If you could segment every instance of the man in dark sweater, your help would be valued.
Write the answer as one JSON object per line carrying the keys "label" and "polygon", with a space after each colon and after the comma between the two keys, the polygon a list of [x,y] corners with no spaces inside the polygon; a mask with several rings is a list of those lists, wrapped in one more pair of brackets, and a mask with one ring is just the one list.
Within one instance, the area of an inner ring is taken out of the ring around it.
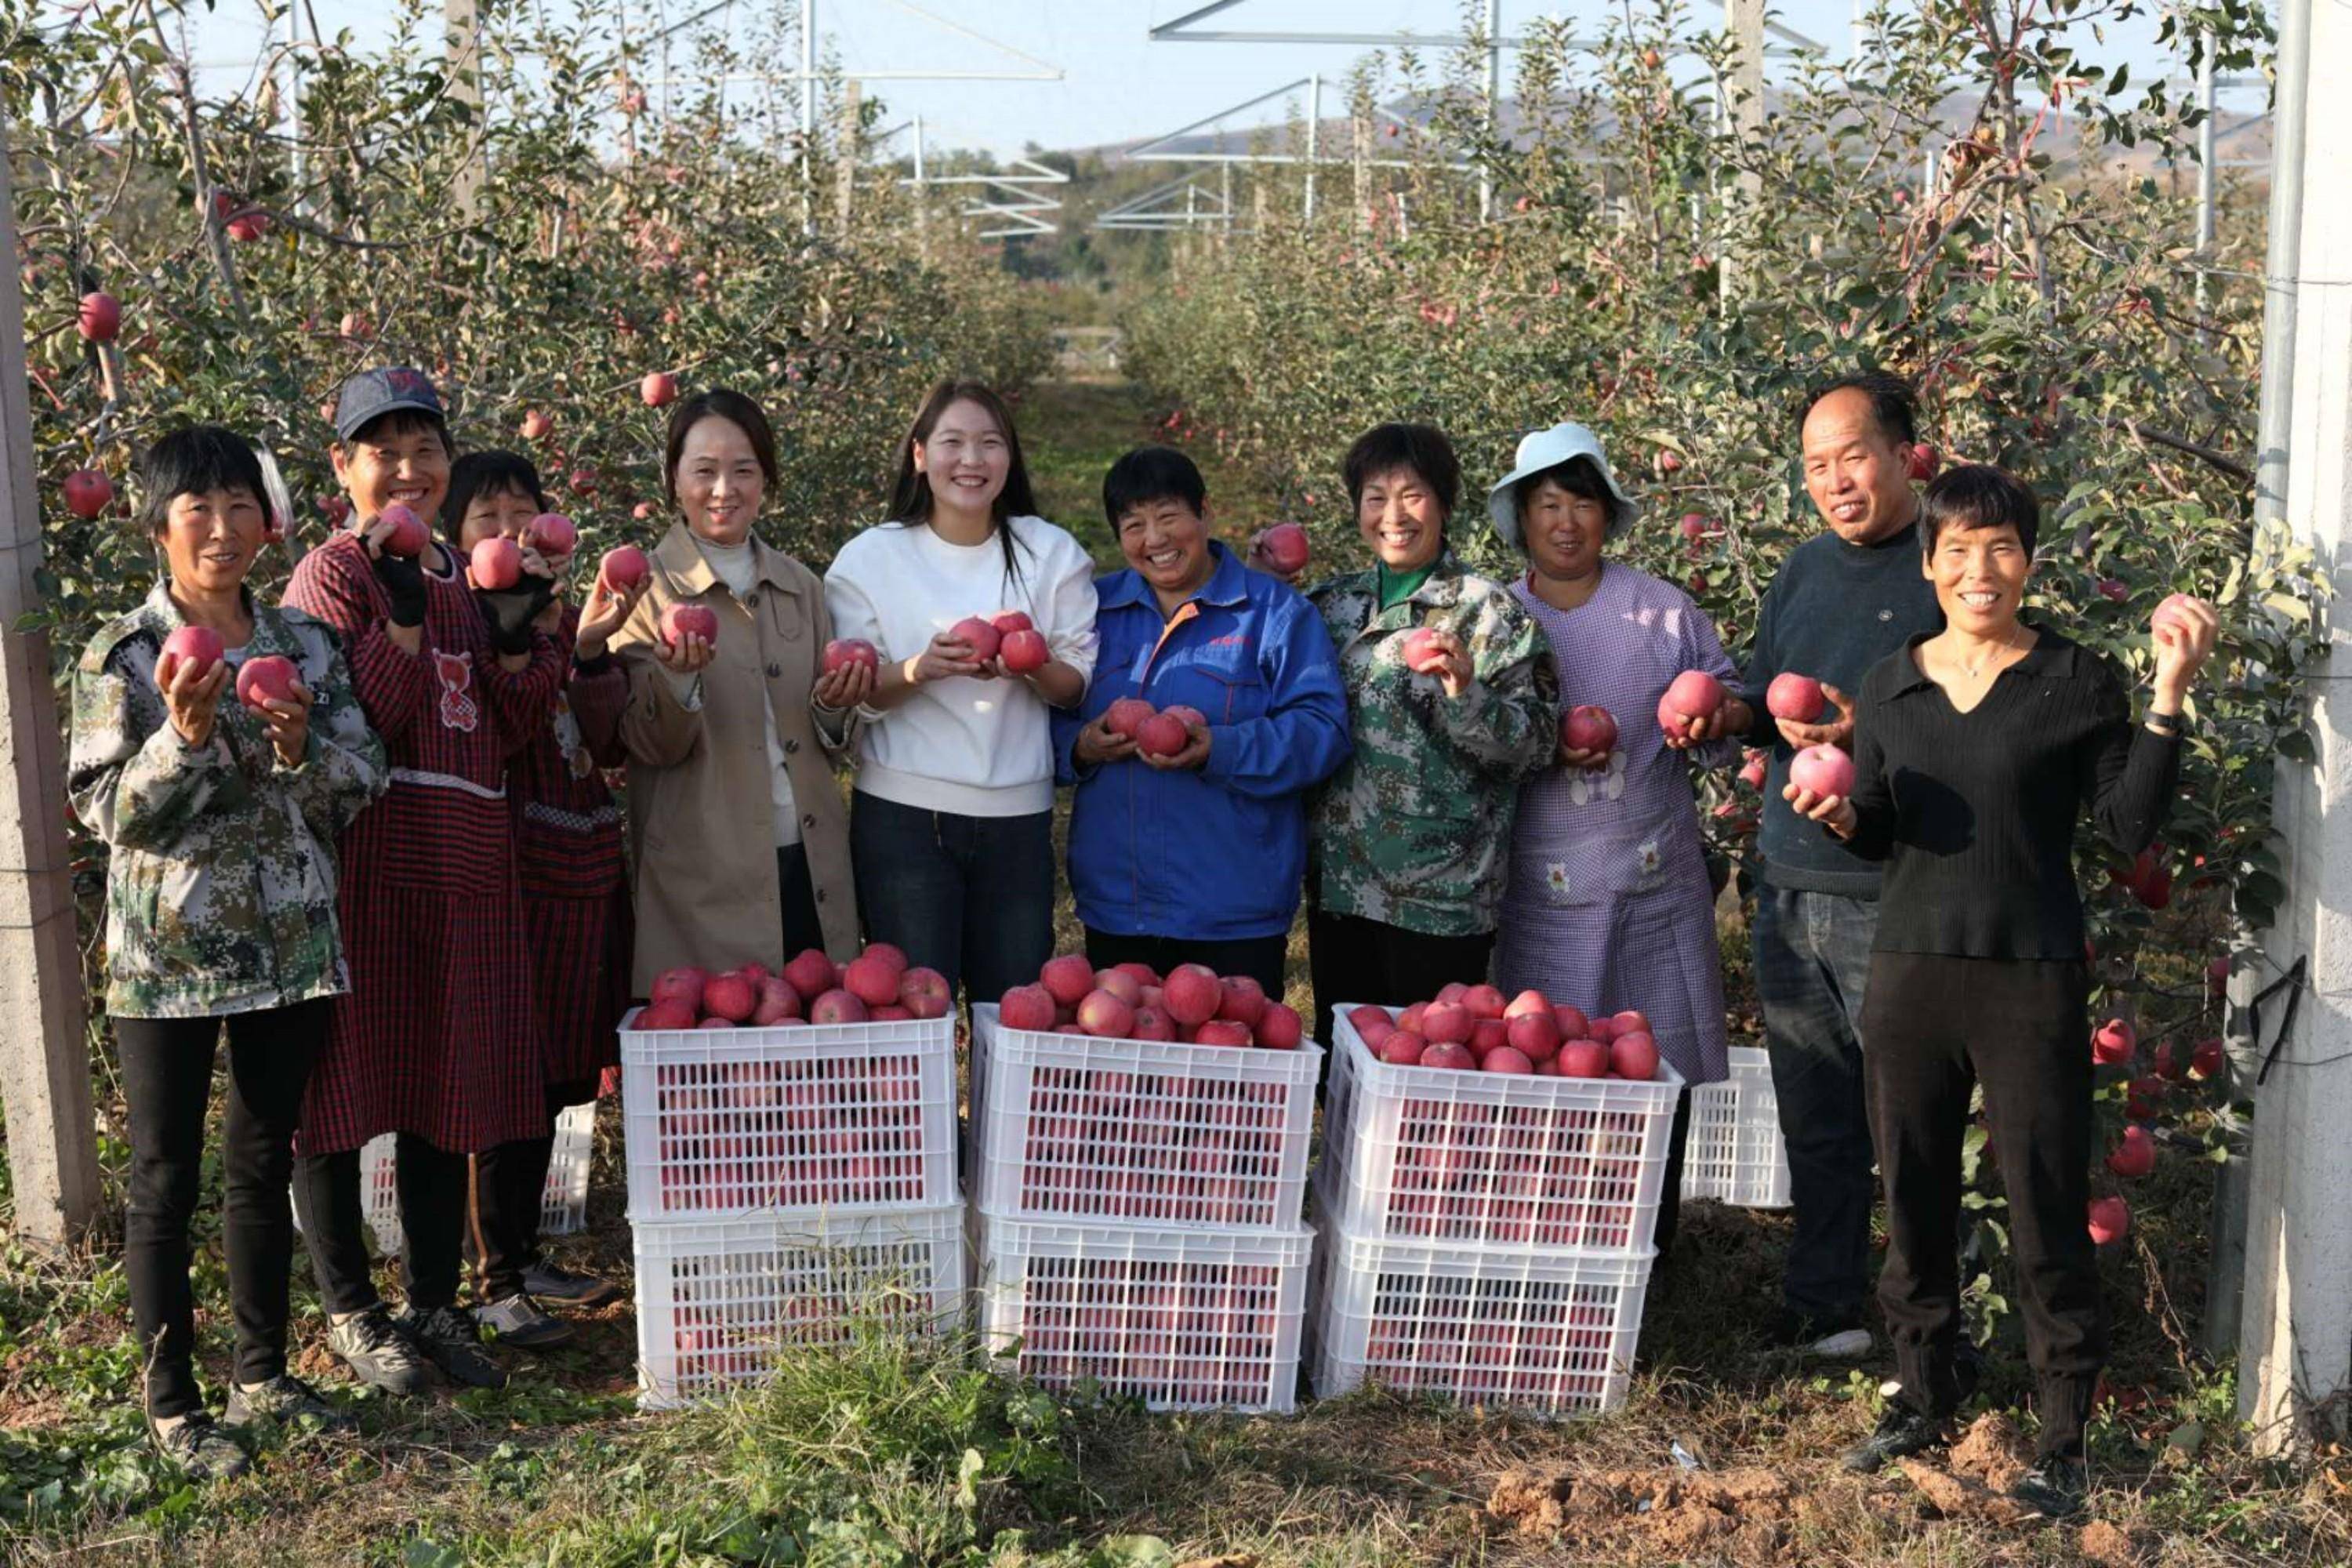
{"label": "man in dark sweater", "polygon": [[[1880,870],[1795,815],[1781,797],[1793,752],[1818,743],[1852,747],[1852,699],[1868,668],[1915,636],[1942,627],[1936,593],[1921,572],[1914,468],[1924,470],[1912,389],[1894,376],[1871,372],[1843,376],[1810,395],[1801,431],[1804,483],[1828,530],[1789,553],[1761,605],[1744,695],[1757,717],[1753,742],[1771,749],[1759,844],[1762,868],[1751,946],[1791,1178],[1795,1226],[1773,1342],[1818,1356],[1857,1360],[1872,1348],[1860,1314],[1869,1285],[1870,1222],[1874,1193],[1859,1024],[1877,915]],[[1764,700],[1770,682],[1785,671],[1820,679],[1832,707],[1811,723],[1770,717]]]}

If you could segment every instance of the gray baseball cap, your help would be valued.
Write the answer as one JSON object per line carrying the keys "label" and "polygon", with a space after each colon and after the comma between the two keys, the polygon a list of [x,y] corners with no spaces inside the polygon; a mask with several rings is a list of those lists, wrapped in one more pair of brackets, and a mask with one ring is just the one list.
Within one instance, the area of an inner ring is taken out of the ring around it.
{"label": "gray baseball cap", "polygon": [[344,381],[336,397],[334,422],[338,440],[348,441],[371,422],[391,412],[413,412],[428,415],[446,423],[446,409],[433,382],[421,371],[408,367],[381,367],[360,373]]}

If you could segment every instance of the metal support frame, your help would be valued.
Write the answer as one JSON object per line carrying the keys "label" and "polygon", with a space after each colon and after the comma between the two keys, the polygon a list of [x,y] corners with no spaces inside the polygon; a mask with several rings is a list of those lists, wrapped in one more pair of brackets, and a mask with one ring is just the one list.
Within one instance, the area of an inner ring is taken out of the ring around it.
{"label": "metal support frame", "polygon": [[[1148,37],[1152,42],[1244,43],[1355,46],[1368,47],[1486,47],[1495,51],[1525,47],[1528,38],[1500,36],[1498,7],[1489,0],[1488,38],[1480,40],[1460,33],[1415,34],[1411,32],[1361,33],[1253,29],[1203,29],[1193,25],[1253,0],[1213,0],[1181,16],[1149,27]],[[1827,47],[1780,23],[1767,20],[1765,32],[1786,47],[1766,51],[1771,55],[1825,54]],[[1593,40],[1571,40],[1573,47],[1596,47]],[[1720,8],[1724,0],[1708,0]]]}

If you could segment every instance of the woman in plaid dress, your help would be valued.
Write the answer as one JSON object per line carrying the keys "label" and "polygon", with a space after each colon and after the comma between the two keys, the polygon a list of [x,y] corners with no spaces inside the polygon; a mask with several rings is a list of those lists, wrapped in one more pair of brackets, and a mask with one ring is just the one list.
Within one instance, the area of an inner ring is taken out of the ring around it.
{"label": "woman in plaid dress", "polygon": [[[622,816],[601,771],[625,763],[618,731],[628,696],[627,675],[606,644],[646,589],[611,593],[598,578],[582,605],[552,601],[539,621],[566,656],[564,680],[549,718],[508,761],[508,782],[545,1087],[546,1120],[535,1136],[498,1145],[473,1157],[467,1240],[477,1262],[479,1318],[505,1342],[533,1350],[567,1342],[574,1331],[542,1304],[596,1305],[617,1294],[611,1283],[551,1264],[539,1251],[541,1197],[551,1159],[555,1119],[566,1107],[594,1101],[603,1070],[617,1063],[617,1025],[630,1000],[631,913]],[[568,574],[569,556],[556,554],[531,525],[548,506],[539,474],[527,458],[509,452],[479,452],[457,461],[442,511],[443,532],[461,554],[499,535],[540,546],[560,581]]]}
{"label": "woman in plaid dress", "polygon": [[[296,1197],[331,1323],[330,1344],[361,1379],[394,1393],[422,1392],[430,1363],[454,1380],[495,1387],[505,1375],[481,1348],[474,1319],[457,1303],[468,1154],[540,1133],[546,1123],[541,1055],[532,1039],[529,963],[507,790],[507,762],[547,725],[566,663],[562,648],[530,625],[551,595],[543,562],[511,592],[476,592],[455,553],[427,539],[417,557],[394,553],[399,524],[383,514],[397,504],[425,519],[436,514],[447,487],[450,448],[436,392],[420,372],[389,369],[352,377],[339,395],[334,466],[353,503],[354,527],[306,555],[292,576],[285,601],[331,626],[341,638],[362,708],[386,745],[390,789],[342,837],[339,909],[352,974],[352,993],[340,998],[304,1102]],[[395,1132],[407,1311],[392,1320],[370,1278],[360,1193],[360,1147],[379,1133]]]}

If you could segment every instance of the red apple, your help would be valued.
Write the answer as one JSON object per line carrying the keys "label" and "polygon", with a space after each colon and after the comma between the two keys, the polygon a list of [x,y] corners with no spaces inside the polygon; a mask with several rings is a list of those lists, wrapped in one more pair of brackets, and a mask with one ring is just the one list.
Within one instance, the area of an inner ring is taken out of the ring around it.
{"label": "red apple", "polygon": [[2224,1070],[2225,1054],[2222,1041],[2215,1038],[2198,1042],[2193,1048],[2189,1063],[2189,1076],[2200,1082],[2218,1076]]}
{"label": "red apple", "polygon": [[194,677],[200,679],[209,675],[224,658],[224,644],[218,634],[211,628],[198,626],[183,626],[170,634],[162,646],[161,658],[192,667]]}
{"label": "red apple", "polygon": [[1454,1002],[1438,1002],[1428,1005],[1422,1017],[1422,1033],[1433,1043],[1467,1043],[1475,1022],[1465,1006]]}
{"label": "red apple", "polygon": [[702,1007],[707,1014],[738,1023],[752,1017],[759,1005],[759,993],[753,984],[737,971],[712,976],[703,987]]}
{"label": "red apple", "polygon": [[1188,963],[1171,972],[1162,989],[1163,1005],[1171,1017],[1182,1026],[1194,1026],[1215,1016],[1223,1004],[1223,989],[1219,978],[1205,965]]}
{"label": "red apple", "polygon": [[687,636],[700,637],[705,642],[715,644],[719,632],[718,616],[713,606],[694,603],[680,602],[670,605],[661,616],[659,633],[662,642],[674,647]]}
{"label": "red apple", "polygon": [[1234,1020],[1220,1018],[1211,1020],[1197,1026],[1192,1036],[1192,1044],[1234,1048],[1248,1047],[1253,1042],[1253,1035],[1249,1026]]}
{"label": "red apple", "polygon": [[836,988],[822,993],[810,1006],[807,1014],[812,1024],[819,1025],[840,1025],[861,1024],[870,1021],[868,1005],[857,995],[845,989]]}
{"label": "red apple", "polygon": [[1620,1034],[1609,1046],[1611,1069],[1618,1078],[1636,1081],[1651,1081],[1656,1077],[1660,1056],[1653,1037],[1643,1030]]}
{"label": "red apple", "polygon": [[1297,1049],[1304,1037],[1303,1020],[1296,1010],[1282,1003],[1268,1002],[1256,1021],[1255,1031],[1256,1044],[1263,1048],[1283,1050]]}
{"label": "red apple", "polygon": [[1502,1016],[1509,1020],[1526,1015],[1539,1014],[1549,1016],[1552,1014],[1553,1005],[1540,991],[1529,988],[1523,990],[1509,1001]]}
{"label": "red apple", "polygon": [[2106,1196],[2095,1199],[2088,1205],[2087,1219],[2089,1233],[2095,1245],[2105,1246],[2123,1237],[2130,1229],[2130,1213],[2128,1205],[2119,1196]]}
{"label": "red apple", "polygon": [[1563,743],[1571,752],[1607,753],[1615,747],[1619,731],[1614,717],[1607,709],[1592,705],[1572,707],[1562,716],[1560,729]]}
{"label": "red apple", "polygon": [[102,344],[113,342],[119,334],[121,321],[121,308],[118,300],[110,293],[100,290],[85,294],[79,302],[77,318],[77,326],[79,335],[88,342]]}
{"label": "red apple", "polygon": [[1669,685],[1662,700],[1661,713],[1670,711],[1688,719],[1710,718],[1722,708],[1726,694],[1723,686],[1713,675],[1702,670],[1692,669],[1680,672]]}
{"label": "red apple", "polygon": [[1150,703],[1136,698],[1122,698],[1110,703],[1105,712],[1104,721],[1108,731],[1115,735],[1134,739],[1146,722],[1157,714]]}
{"label": "red apple", "polygon": [[1017,985],[1007,990],[1000,1000],[1000,1022],[1008,1029],[1044,1032],[1055,1027],[1056,1011],[1053,996],[1042,985]]}
{"label": "red apple", "polygon": [[1092,989],[1109,993],[1129,1007],[1141,1005],[1141,984],[1131,974],[1115,968],[1104,968],[1094,973]]}
{"label": "red apple", "polygon": [[650,1000],[656,1004],[674,1004],[698,1016],[701,1010],[701,1001],[708,976],[701,968],[683,966],[665,971],[656,976],[649,993]]}
{"label": "red apple", "polygon": [[2211,960],[2207,967],[2207,990],[2209,996],[2217,999],[2224,995],[2231,971],[2231,960],[2225,955]]}
{"label": "red apple", "polygon": [[844,988],[871,1008],[897,1003],[900,971],[883,959],[869,952],[854,959],[845,967],[842,983]]}
{"label": "red apple", "polygon": [[863,639],[832,639],[825,644],[821,658],[821,672],[829,675],[846,668],[862,665],[870,669],[878,669],[878,652],[873,644]]}
{"label": "red apple", "polygon": [[2154,1168],[2157,1157],[2157,1147],[2147,1129],[2136,1123],[2126,1126],[2120,1142],[2112,1149],[2106,1159],[2107,1168],[2117,1176],[2133,1179],[2147,1176]]}
{"label": "red apple", "polygon": [[948,635],[951,639],[964,644],[970,647],[975,659],[984,664],[995,658],[1000,651],[1003,635],[989,620],[977,616],[967,616],[949,628]]}
{"label": "red apple", "polygon": [[903,974],[910,965],[910,961],[904,950],[896,944],[885,942],[867,943],[861,955],[875,958],[887,964],[895,974]]}
{"label": "red apple", "polygon": [[115,491],[106,475],[93,469],[84,468],[68,473],[61,487],[67,507],[75,516],[86,520],[96,519],[112,504]]}
{"label": "red apple", "polygon": [[299,671],[291,660],[277,654],[247,658],[239,668],[236,681],[236,696],[247,707],[257,710],[264,700],[288,702],[294,700],[292,689],[299,678]]}
{"label": "red apple", "polygon": [[1608,1046],[1589,1038],[1570,1040],[1562,1045],[1557,1056],[1559,1075],[1566,1078],[1598,1079],[1606,1076],[1610,1069],[1611,1060]]}
{"label": "red apple", "polygon": [[646,374],[640,383],[640,397],[646,406],[656,408],[665,406],[674,401],[677,395],[677,385],[675,376],[668,373],[656,371]]}
{"label": "red apple", "polygon": [[1025,612],[1007,609],[989,617],[990,623],[1002,634],[1008,636],[1018,631],[1034,630],[1034,622]]}
{"label": "red apple", "polygon": [[952,1008],[952,994],[943,975],[929,967],[909,967],[899,976],[898,1001],[917,1020],[945,1017]]}
{"label": "red apple", "polygon": [[1419,1065],[1424,1054],[1427,1043],[1416,1033],[1401,1028],[1393,1028],[1374,1048],[1378,1060],[1388,1065]]}
{"label": "red apple", "polygon": [[759,999],[751,1016],[751,1022],[758,1026],[771,1026],[799,1016],[802,1004],[799,995],[790,984],[780,976],[769,975],[757,982]]}
{"label": "red apple", "polygon": [[1406,1007],[1396,1015],[1394,1021],[1396,1026],[1417,1034],[1421,1032],[1423,1018],[1430,1003],[1416,1003]]}
{"label": "red apple", "polygon": [[1145,1005],[1135,1009],[1131,1037],[1140,1040],[1169,1042],[1176,1039],[1177,1026],[1162,1007]]}
{"label": "red apple", "polygon": [[1223,1020],[1239,1023],[1254,1029],[1268,1001],[1263,988],[1255,979],[1247,976],[1234,975],[1221,978],[1221,1000],[1217,1016]]}
{"label": "red apple", "polygon": [[1534,1064],[1531,1058],[1522,1052],[1509,1046],[1504,1046],[1487,1053],[1479,1062],[1480,1068],[1486,1072],[1513,1075],[1528,1075],[1534,1071]]}
{"label": "red apple", "polygon": [[1508,1026],[1506,1020],[1498,1018],[1478,1018],[1474,1020],[1472,1036],[1468,1043],[1475,1056],[1482,1059],[1490,1051],[1500,1048],[1508,1043]]}
{"label": "red apple", "polygon": [[1507,1000],[1499,989],[1490,984],[1482,984],[1468,987],[1462,997],[1462,1003],[1476,1019],[1499,1019],[1506,1016]]}
{"label": "red apple", "polygon": [[1507,1043],[1532,1061],[1539,1061],[1557,1053],[1561,1038],[1559,1024],[1549,1007],[1541,1011],[1519,1014],[1506,1020]]}
{"label": "red apple", "polygon": [[1449,1041],[1433,1041],[1428,1044],[1421,1055],[1419,1065],[1425,1067],[1471,1071],[1478,1066],[1476,1058],[1465,1044]]}
{"label": "red apple", "polygon": [[999,654],[1006,669],[1013,674],[1027,674],[1042,668],[1051,660],[1050,647],[1043,635],[1033,629],[1024,628],[1003,633]]}
{"label": "red apple", "polygon": [[908,1021],[916,1016],[901,1004],[892,1003],[877,1005],[870,1009],[869,1021]]}
{"label": "red apple", "polygon": [[1813,723],[1821,715],[1826,700],[1820,681],[1811,677],[1786,670],[1774,678],[1767,689],[1766,708],[1773,717],[1807,724]]}
{"label": "red apple", "polygon": [[1401,655],[1408,669],[1417,674],[1433,674],[1443,668],[1446,657],[1437,643],[1437,630],[1430,627],[1417,627],[1405,634],[1402,643]]}
{"label": "red apple", "polygon": [[1132,976],[1147,992],[1161,984],[1161,976],[1150,965],[1135,961],[1127,961],[1110,966],[1117,971]]}
{"label": "red apple", "polygon": [[1556,1004],[1552,1009],[1560,1039],[1564,1041],[1588,1037],[1589,1022],[1581,1010],[1567,1004]]}
{"label": "red apple", "polygon": [[495,592],[513,588],[520,579],[522,564],[521,552],[513,541],[500,535],[482,539],[474,546],[469,555],[469,574],[474,585],[478,589]]}
{"label": "red apple", "polygon": [[1269,563],[1285,576],[1294,577],[1307,567],[1311,552],[1310,539],[1306,531],[1297,523],[1284,522],[1270,527],[1259,536],[1258,542]]}
{"label": "red apple", "polygon": [[2130,1079],[2126,1085],[2125,1114],[2129,1121],[2145,1121],[2155,1120],[2168,1091],[2167,1081],[2152,1075],[2143,1075]]}
{"label": "red apple", "polygon": [[1067,953],[1049,959],[1040,971],[1040,984],[1059,1006],[1076,1007],[1095,986],[1093,967],[1082,954]]}
{"label": "red apple", "polygon": [[269,221],[267,215],[259,212],[247,212],[231,218],[225,226],[230,238],[240,243],[248,243],[258,239],[268,231]]}
{"label": "red apple", "polygon": [[2123,581],[2112,577],[2102,577],[2095,584],[2095,593],[2111,602],[2119,604],[2126,602],[2129,597],[2129,588]]}
{"label": "red apple", "polygon": [[650,574],[650,563],[643,551],[635,546],[624,544],[607,552],[600,563],[598,579],[609,592],[624,593],[646,581]]}
{"label": "red apple", "polygon": [[1087,1035],[1103,1038],[1122,1038],[1129,1037],[1135,1023],[1136,1008],[1133,1003],[1110,992],[1099,989],[1091,992],[1079,1003],[1076,1022]]}
{"label": "red apple", "polygon": [[1459,1004],[1469,991],[1469,984],[1456,981],[1448,983],[1442,987],[1433,1000],[1437,1002]]}
{"label": "red apple", "polygon": [[577,548],[578,530],[571,518],[562,513],[547,512],[535,516],[524,529],[523,542],[545,556],[561,557],[571,555]]}
{"label": "red apple", "polygon": [[379,547],[384,554],[404,558],[414,558],[421,553],[427,541],[427,529],[414,510],[402,503],[393,502],[383,508],[377,521],[390,525],[390,531]]}
{"label": "red apple", "polygon": [[839,974],[836,966],[824,952],[813,948],[802,952],[788,962],[782,971],[782,977],[804,998],[814,997],[839,985]]}
{"label": "red apple", "polygon": [[1644,1014],[1635,1009],[1623,1009],[1612,1015],[1609,1020],[1613,1032],[1612,1038],[1634,1032],[1651,1032],[1651,1026]]}
{"label": "red apple", "polygon": [[2095,1065],[2114,1065],[2130,1060],[2137,1050],[2137,1034],[2131,1023],[2118,1017],[2106,1020],[2098,1026],[2092,1038],[2092,1056]]}
{"label": "red apple", "polygon": [[1854,784],[1854,768],[1851,758],[1839,747],[1821,743],[1796,752],[1789,770],[1790,781],[1800,789],[1811,791],[1816,796],[1849,797]]}
{"label": "red apple", "polygon": [[1605,1017],[1596,1017],[1589,1022],[1582,1037],[1605,1046],[1612,1040],[1616,1032],[1612,1020]]}
{"label": "red apple", "polygon": [[696,1027],[698,1016],[695,1007],[680,1001],[656,1001],[639,1011],[634,1026],[638,1031],[690,1029]]}
{"label": "red apple", "polygon": [[1145,754],[1160,757],[1171,757],[1181,752],[1190,742],[1190,735],[1181,721],[1167,713],[1155,713],[1139,726],[1135,737],[1138,751]]}
{"label": "red apple", "polygon": [[[527,412],[520,425],[520,435],[524,440],[535,442],[543,439],[552,432],[553,425],[552,418],[542,411],[531,410]],[[344,336],[352,336],[347,325]]]}
{"label": "red apple", "polygon": [[1906,477],[1914,481],[1923,483],[1935,478],[1940,465],[1940,456],[1936,446],[1930,443],[1913,443],[1906,456]]}

